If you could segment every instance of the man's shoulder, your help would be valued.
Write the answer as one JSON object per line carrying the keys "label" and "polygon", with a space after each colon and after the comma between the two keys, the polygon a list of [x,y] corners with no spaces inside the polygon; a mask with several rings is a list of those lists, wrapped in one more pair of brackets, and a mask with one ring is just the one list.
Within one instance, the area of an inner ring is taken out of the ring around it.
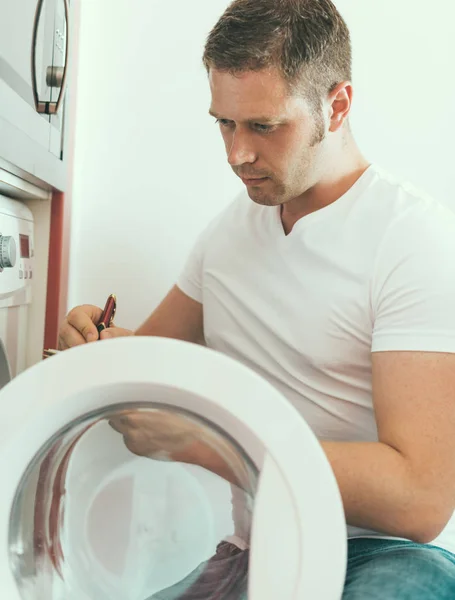
{"label": "man's shoulder", "polygon": [[209,222],[208,226],[212,231],[216,229],[228,227],[231,224],[239,224],[242,220],[246,219],[252,204],[253,204],[245,191],[243,191],[234,196],[221,211],[219,211],[213,219]]}
{"label": "man's shoulder", "polygon": [[377,214],[383,215],[383,224],[376,251],[376,274],[388,275],[398,268],[404,281],[407,272],[412,274],[432,272],[435,279],[440,275],[445,277],[445,267],[448,257],[455,256],[455,212],[438,199],[409,182],[393,176],[384,171],[378,171],[378,182],[375,201],[384,204]]}
{"label": "man's shoulder", "polygon": [[373,165],[376,176],[376,186],[373,188],[377,193],[386,194],[392,204],[393,202],[397,209],[405,210],[409,208],[426,207],[427,211],[430,207],[442,204],[441,202],[422,188],[419,188],[416,184],[405,178],[395,175],[378,165]]}
{"label": "man's shoulder", "polygon": [[389,233],[397,232],[398,235],[408,235],[412,237],[437,234],[439,228],[442,235],[444,231],[450,232],[455,231],[455,212],[439,199],[404,178],[400,178],[375,165],[376,176],[376,185],[372,188],[375,204],[377,209],[387,215]]}
{"label": "man's shoulder", "polygon": [[226,206],[213,216],[203,228],[199,236],[199,243],[203,243],[205,247],[214,240],[219,239],[221,235],[224,237],[229,235],[233,228],[238,228],[240,224],[244,221],[248,212],[248,208],[249,204],[247,195],[243,192],[236,195],[232,200],[228,202]]}

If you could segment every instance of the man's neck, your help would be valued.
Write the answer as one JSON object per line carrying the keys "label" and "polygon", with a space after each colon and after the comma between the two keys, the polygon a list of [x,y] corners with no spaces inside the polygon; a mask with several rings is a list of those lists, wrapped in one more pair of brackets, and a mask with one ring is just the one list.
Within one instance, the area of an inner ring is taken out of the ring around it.
{"label": "man's neck", "polygon": [[305,216],[325,207],[342,197],[353,186],[369,167],[370,163],[363,157],[355,143],[352,139],[348,146],[327,161],[330,167],[325,169],[323,175],[318,179],[317,183],[300,196],[288,202],[282,206],[281,213],[282,222],[286,233],[290,232],[296,222]]}

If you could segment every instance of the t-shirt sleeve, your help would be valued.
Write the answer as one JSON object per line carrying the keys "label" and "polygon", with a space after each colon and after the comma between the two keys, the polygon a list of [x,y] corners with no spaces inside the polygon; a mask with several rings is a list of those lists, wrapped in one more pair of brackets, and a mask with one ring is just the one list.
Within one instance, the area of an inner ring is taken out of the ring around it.
{"label": "t-shirt sleeve", "polygon": [[177,280],[177,286],[188,296],[198,302],[202,303],[203,299],[204,259],[210,246],[212,236],[216,235],[218,228],[223,226],[225,214],[229,210],[229,206],[212,219],[199,235],[187,259],[183,269]]}
{"label": "t-shirt sleeve", "polygon": [[203,303],[204,263],[207,252],[210,250],[212,239],[216,239],[217,234],[220,230],[224,231],[227,223],[227,226],[232,218],[231,212],[238,204],[242,202],[243,197],[241,193],[218,214],[208,223],[208,224],[197,239],[177,280],[177,285],[185,294],[198,302]]}
{"label": "t-shirt sleeve", "polygon": [[410,211],[390,226],[378,252],[376,267],[372,281],[371,295],[373,320],[372,352],[391,351],[418,351],[455,353],[455,215],[443,207],[434,207],[430,210]]}
{"label": "t-shirt sleeve", "polygon": [[206,241],[207,233],[206,229],[199,236],[185,263],[184,267],[177,280],[177,286],[189,297],[198,302],[202,303],[203,293],[203,265]]}

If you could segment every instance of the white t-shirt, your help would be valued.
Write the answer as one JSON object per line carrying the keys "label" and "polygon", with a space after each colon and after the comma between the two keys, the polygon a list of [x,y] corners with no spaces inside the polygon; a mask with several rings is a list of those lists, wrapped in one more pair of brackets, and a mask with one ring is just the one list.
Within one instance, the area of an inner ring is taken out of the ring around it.
{"label": "white t-shirt", "polygon": [[[371,351],[426,351],[455,352],[455,215],[447,208],[409,186],[395,180],[373,164],[346,194],[335,202],[299,220],[289,235],[285,236],[278,207],[258,206],[244,193],[217,217],[201,235],[177,284],[183,292],[203,305],[205,339],[208,346],[244,363],[270,382],[295,406],[321,441],[378,441],[373,409]],[[455,523],[453,519],[434,543],[455,552]],[[349,527],[349,537],[381,535],[371,531]]]}

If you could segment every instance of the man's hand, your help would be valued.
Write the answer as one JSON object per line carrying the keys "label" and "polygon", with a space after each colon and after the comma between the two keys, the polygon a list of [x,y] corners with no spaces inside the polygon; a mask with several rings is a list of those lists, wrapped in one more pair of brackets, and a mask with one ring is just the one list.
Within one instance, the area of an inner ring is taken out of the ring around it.
{"label": "man's hand", "polygon": [[166,297],[150,316],[145,323],[135,331],[121,328],[113,324],[99,335],[96,327],[102,315],[102,309],[92,305],[82,305],[71,310],[60,327],[59,334],[58,349],[63,350],[100,339],[102,340],[117,337],[136,335],[141,336],[155,336],[182,340],[194,343],[204,343],[202,304],[185,295],[178,287],[174,286]]}
{"label": "man's hand", "polygon": [[113,323],[110,328],[105,330],[99,335],[96,326],[100,319],[102,314],[102,309],[92,305],[82,305],[71,310],[65,319],[59,330],[58,347],[59,350],[65,350],[72,347],[95,341],[99,339],[106,339],[114,337],[129,336],[133,335],[133,331],[117,327]]}
{"label": "man's hand", "polygon": [[255,486],[255,478],[250,471],[239,451],[229,442],[205,425],[200,424],[181,414],[159,409],[134,409],[123,411],[110,419],[109,423],[112,428],[123,436],[125,445],[133,454],[157,460],[167,460],[199,466],[219,476],[249,493],[253,493]]}
{"label": "man's hand", "polygon": [[203,428],[186,417],[180,414],[162,410],[147,409],[147,410],[136,409],[134,410],[126,410],[109,420],[111,427],[123,436],[126,447],[134,454],[159,460],[167,459],[172,460],[179,460],[183,462],[192,462],[191,446],[203,436]]}

